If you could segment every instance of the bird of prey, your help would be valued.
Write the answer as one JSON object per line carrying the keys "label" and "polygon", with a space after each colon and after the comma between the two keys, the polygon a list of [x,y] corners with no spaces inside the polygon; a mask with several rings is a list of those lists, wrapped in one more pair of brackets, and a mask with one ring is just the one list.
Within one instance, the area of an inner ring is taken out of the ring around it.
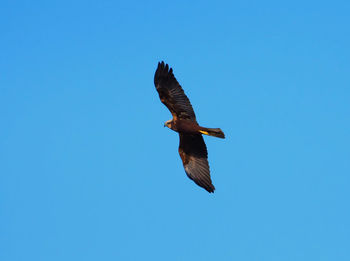
{"label": "bird of prey", "polygon": [[220,128],[209,128],[201,127],[197,122],[196,117],[191,104],[188,98],[185,94],[182,88],[176,79],[171,68],[162,61],[158,63],[154,78],[154,83],[159,95],[161,101],[170,111],[174,119],[165,122],[164,127],[166,126],[174,131],[179,133],[180,142],[178,150],[187,176],[198,185],[206,190],[210,193],[214,192],[215,188],[212,183],[210,176],[209,164],[207,159],[208,155],[206,145],[202,136],[203,134],[220,138],[225,138],[224,134]]}

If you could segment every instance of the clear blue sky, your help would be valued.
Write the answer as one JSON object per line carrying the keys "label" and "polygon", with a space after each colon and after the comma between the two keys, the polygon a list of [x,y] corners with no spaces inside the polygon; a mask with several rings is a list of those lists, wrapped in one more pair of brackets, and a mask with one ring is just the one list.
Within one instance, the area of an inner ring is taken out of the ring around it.
{"label": "clear blue sky", "polygon": [[[121,260],[173,260],[346,261],[350,260],[350,120],[350,1],[342,1],[166,1],[6,1],[1,2],[0,17],[0,261]],[[211,195],[186,178],[178,153],[178,135],[162,125],[171,115],[159,99],[153,84],[154,71],[160,59],[170,64],[193,105],[200,124],[210,127],[221,127],[225,132],[227,140],[206,137],[213,180],[217,190]]]}

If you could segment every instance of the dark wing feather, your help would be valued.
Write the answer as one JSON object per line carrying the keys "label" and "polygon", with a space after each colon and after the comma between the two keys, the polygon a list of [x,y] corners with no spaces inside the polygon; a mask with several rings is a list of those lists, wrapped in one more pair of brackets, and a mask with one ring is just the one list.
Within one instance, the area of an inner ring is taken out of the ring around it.
{"label": "dark wing feather", "polygon": [[162,62],[157,64],[158,66],[154,78],[154,83],[159,95],[161,102],[169,109],[173,116],[176,121],[177,118],[184,119],[190,119],[196,122],[195,114],[193,110],[192,106],[188,98],[174,76],[172,68],[169,69],[168,63],[166,65]]}
{"label": "dark wing feather", "polygon": [[201,134],[190,135],[192,134],[179,133],[180,137],[179,153],[183,163],[187,176],[191,179],[198,185],[202,187],[211,193],[214,192],[215,188],[212,183],[210,176],[210,172],[207,157],[208,156],[206,146],[203,138]]}

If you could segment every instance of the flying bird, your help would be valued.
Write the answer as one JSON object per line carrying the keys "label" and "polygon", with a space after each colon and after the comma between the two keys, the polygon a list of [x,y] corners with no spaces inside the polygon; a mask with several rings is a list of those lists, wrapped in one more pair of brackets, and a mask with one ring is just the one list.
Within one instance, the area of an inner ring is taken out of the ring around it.
{"label": "flying bird", "polygon": [[171,68],[162,61],[158,63],[154,78],[154,83],[159,95],[161,101],[170,111],[173,117],[173,119],[166,121],[164,125],[174,131],[179,133],[180,142],[179,145],[179,153],[187,176],[198,185],[206,190],[210,193],[214,192],[215,188],[211,180],[208,159],[207,149],[202,134],[221,138],[225,138],[223,131],[219,128],[209,128],[201,127],[197,122],[195,114],[191,104],[188,98],[185,94],[182,88],[176,79]]}

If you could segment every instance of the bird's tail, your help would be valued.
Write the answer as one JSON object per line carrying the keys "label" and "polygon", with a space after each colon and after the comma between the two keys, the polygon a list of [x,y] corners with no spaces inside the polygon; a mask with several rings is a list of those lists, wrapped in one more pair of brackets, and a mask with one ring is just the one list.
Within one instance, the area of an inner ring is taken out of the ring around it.
{"label": "bird's tail", "polygon": [[202,134],[209,135],[207,136],[212,136],[225,139],[225,134],[223,132],[220,128],[207,128],[201,127],[199,131]]}

